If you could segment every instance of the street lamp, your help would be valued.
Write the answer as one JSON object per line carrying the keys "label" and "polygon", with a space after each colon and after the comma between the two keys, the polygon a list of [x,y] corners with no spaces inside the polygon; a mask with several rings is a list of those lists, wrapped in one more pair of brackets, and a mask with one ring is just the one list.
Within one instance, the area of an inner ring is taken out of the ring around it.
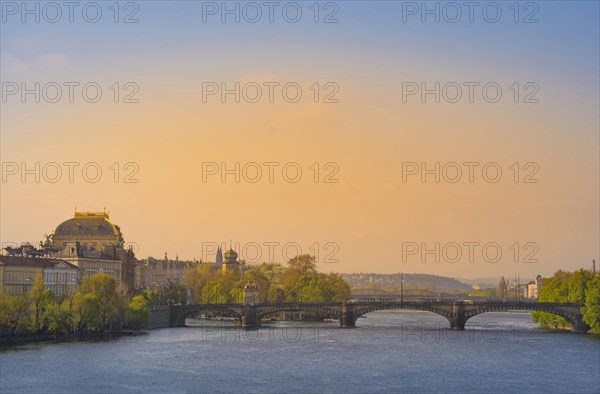
{"label": "street lamp", "polygon": [[[26,289],[28,285],[29,284],[24,283],[26,284],[23,284],[23,291],[24,295],[26,293]],[[27,277],[26,280],[27,282],[31,282],[33,281],[31,277]]]}
{"label": "street lamp", "polygon": [[401,304],[403,304],[403,281],[404,283],[403,277],[403,273],[401,273],[400,276],[401,276],[400,281],[401,287],[400,291],[401,289]]}

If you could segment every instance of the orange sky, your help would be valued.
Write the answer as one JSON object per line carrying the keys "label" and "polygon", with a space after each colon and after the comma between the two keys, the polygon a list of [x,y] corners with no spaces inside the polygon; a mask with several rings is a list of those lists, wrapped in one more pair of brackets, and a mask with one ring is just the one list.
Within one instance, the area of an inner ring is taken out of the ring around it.
{"label": "orange sky", "polygon": [[[103,98],[96,104],[85,103],[78,95],[73,103],[22,103],[12,97],[2,105],[2,165],[0,240],[4,243],[36,242],[73,214],[73,210],[110,210],[112,220],[121,226],[127,241],[137,244],[138,256],[205,258],[208,243],[232,241],[250,254],[258,243],[262,260],[268,260],[269,245],[276,245],[271,261],[284,261],[283,245],[299,244],[304,252],[313,254],[317,242],[321,270],[347,272],[418,272],[459,277],[549,275],[559,268],[571,270],[590,266],[599,249],[598,111],[597,42],[576,28],[554,41],[544,27],[528,26],[527,35],[505,35],[503,41],[485,25],[478,35],[440,25],[405,52],[397,51],[407,38],[389,36],[373,45],[377,31],[360,30],[365,35],[346,41],[350,21],[318,42],[300,27],[276,26],[281,35],[267,35],[269,25],[246,31],[243,26],[214,26],[225,35],[219,48],[205,42],[203,36],[172,29],[151,48],[152,24],[140,25],[136,33],[110,32],[101,26],[83,29],[79,38],[64,26],[46,35],[9,24],[3,26],[2,81],[97,81],[103,88]],[[482,81],[497,81],[503,88],[503,99],[493,105],[476,96],[475,103],[422,103],[416,98],[402,102],[402,85],[404,81]],[[202,82],[298,82],[304,91],[298,103],[287,103],[277,94],[274,103],[221,103],[217,96],[202,101]],[[423,264],[419,254],[403,257],[403,242],[432,247],[457,242],[467,254],[465,243],[499,244],[503,258],[490,264],[477,249],[474,262],[434,262],[431,254]],[[479,162],[473,183],[468,182],[466,172],[458,183],[422,181],[415,175],[402,182],[403,163],[427,163],[429,168],[451,162]],[[73,184],[65,171],[57,183],[6,173],[13,162],[33,168],[38,161],[41,168],[50,163],[78,162]],[[230,167],[256,162],[265,170],[256,184],[213,175],[203,182],[203,163],[223,163]],[[510,85],[534,80],[540,88],[538,104],[514,103]],[[137,104],[114,103],[110,85],[134,80],[139,87]],[[311,84],[337,83],[339,103],[313,103]],[[486,182],[480,172],[485,163],[497,163],[504,173],[497,183]],[[98,163],[103,172],[97,184],[84,180],[80,169],[87,163]],[[296,163],[303,171],[298,183],[286,182],[280,170],[287,163]],[[279,163],[272,183],[268,181],[266,162]],[[124,176],[135,167],[137,183],[124,183]],[[537,183],[523,183],[524,177],[535,167]],[[337,183],[323,183],[324,177],[335,168]],[[242,42],[248,34],[256,39],[256,47],[248,47]],[[526,51],[521,42],[538,45],[539,52]],[[520,165],[519,183],[513,181],[515,161]],[[319,183],[314,180],[314,163],[320,163]],[[537,263],[524,263],[527,254],[533,251]],[[118,183],[113,181],[115,161],[120,167]],[[516,243],[521,249],[516,263],[512,245]],[[490,51],[486,38],[503,49]],[[561,19],[546,22],[558,26]],[[380,33],[390,27],[383,22]]]}

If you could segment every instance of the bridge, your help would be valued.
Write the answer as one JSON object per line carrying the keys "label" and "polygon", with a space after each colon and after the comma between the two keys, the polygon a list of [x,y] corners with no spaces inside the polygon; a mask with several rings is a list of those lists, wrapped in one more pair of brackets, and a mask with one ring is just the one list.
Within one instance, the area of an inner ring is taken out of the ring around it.
{"label": "bridge", "polygon": [[537,311],[554,314],[565,318],[572,326],[573,332],[587,332],[590,328],[583,320],[581,309],[582,303],[551,303],[543,302],[489,301],[425,300],[392,301],[384,300],[373,301],[306,303],[260,303],[252,305],[246,304],[216,304],[182,305],[171,306],[160,311],[154,311],[163,313],[164,326],[174,327],[185,326],[186,318],[195,317],[201,314],[209,314],[232,317],[238,319],[242,328],[255,328],[260,326],[261,319],[270,314],[282,312],[317,312],[339,320],[341,328],[354,328],[359,317],[370,312],[386,310],[415,310],[432,312],[444,317],[449,321],[451,329],[464,330],[466,322],[472,317],[487,312],[498,312],[518,310]]}

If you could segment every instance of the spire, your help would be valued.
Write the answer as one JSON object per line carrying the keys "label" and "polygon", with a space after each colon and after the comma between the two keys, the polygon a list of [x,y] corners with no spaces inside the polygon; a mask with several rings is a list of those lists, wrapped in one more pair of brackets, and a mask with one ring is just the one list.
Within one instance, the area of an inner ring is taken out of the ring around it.
{"label": "spire", "polygon": [[215,263],[217,264],[221,264],[223,261],[222,250],[219,245],[217,250]]}
{"label": "spire", "polygon": [[167,252],[165,252],[165,256],[164,257],[165,261],[168,261]]}

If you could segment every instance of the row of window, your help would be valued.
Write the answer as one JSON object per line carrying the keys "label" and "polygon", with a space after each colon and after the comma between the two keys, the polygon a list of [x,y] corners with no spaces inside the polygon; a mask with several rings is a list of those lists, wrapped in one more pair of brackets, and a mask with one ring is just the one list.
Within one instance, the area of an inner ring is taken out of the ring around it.
{"label": "row of window", "polygon": [[85,265],[85,269],[109,270],[110,270],[114,269],[115,264],[111,263],[91,262],[86,262]]}
{"label": "row of window", "polygon": [[[70,283],[74,282],[77,277],[77,273],[58,273],[58,282],[59,284]],[[53,283],[57,282],[57,277],[56,273],[45,273],[44,276],[44,282],[49,283]]]}
{"label": "row of window", "polygon": [[32,280],[35,278],[35,274],[34,274],[30,272],[5,272],[4,275],[4,282],[28,282],[28,278]]}

